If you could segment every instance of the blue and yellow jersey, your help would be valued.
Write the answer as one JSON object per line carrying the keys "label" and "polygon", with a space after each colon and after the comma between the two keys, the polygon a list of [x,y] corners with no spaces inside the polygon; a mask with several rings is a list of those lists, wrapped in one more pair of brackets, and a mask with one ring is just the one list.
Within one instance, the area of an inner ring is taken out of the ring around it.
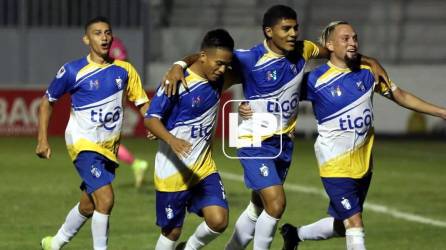
{"label": "blue and yellow jersey", "polygon": [[[265,41],[248,50],[235,50],[235,63],[239,64],[242,71],[243,83],[243,88],[245,99],[250,100],[250,105],[254,113],[268,113],[274,115],[278,126],[276,130],[269,135],[265,135],[262,139],[268,138],[272,136],[287,133],[294,130],[298,111],[300,86],[303,78],[304,70],[307,60],[316,57],[319,53],[318,47],[313,43],[309,41],[299,41],[297,42],[295,51],[286,56],[280,55],[270,50]],[[253,118],[242,122],[239,127],[240,137],[250,138],[254,133]],[[260,121],[263,123],[270,121]]]}
{"label": "blue and yellow jersey", "polygon": [[317,68],[308,74],[308,78],[302,89],[302,97],[312,102],[314,114],[317,120],[318,137],[315,144],[315,152],[320,169],[320,177],[338,177],[361,178],[370,171],[372,148],[374,139],[373,120],[373,94],[375,90],[375,80],[369,66],[361,65],[359,70],[355,71],[339,68],[329,62]]}
{"label": "blue and yellow jersey", "polygon": [[46,94],[50,102],[55,102],[63,95],[68,92],[71,96],[71,111],[69,121],[66,128],[65,135],[66,142],[69,154],[72,160],[75,160],[80,151],[93,151],[101,154],[113,161],[117,162],[116,155],[119,143],[123,118],[123,104],[126,97],[136,105],[141,105],[148,102],[149,100],[143,88],[138,74],[131,64],[127,62],[116,60],[109,64],[101,65],[94,63],[88,56],[81,59],[70,62],[62,66],[47,90]]}
{"label": "blue and yellow jersey", "polygon": [[179,88],[178,95],[172,97],[168,97],[164,93],[164,89],[159,88],[151,103],[150,107],[146,114],[146,117],[155,117],[160,119],[170,133],[176,137],[187,141],[192,144],[191,152],[187,158],[179,159],[171,148],[163,141],[159,141],[159,148],[155,160],[155,170],[154,175],[156,191],[172,192],[188,190],[206,177],[217,171],[216,166],[211,153],[211,142],[216,126],[219,105],[223,83],[221,81],[215,82],[210,82],[187,69],[185,73],[185,78],[188,84],[189,90],[185,90],[182,85]]}

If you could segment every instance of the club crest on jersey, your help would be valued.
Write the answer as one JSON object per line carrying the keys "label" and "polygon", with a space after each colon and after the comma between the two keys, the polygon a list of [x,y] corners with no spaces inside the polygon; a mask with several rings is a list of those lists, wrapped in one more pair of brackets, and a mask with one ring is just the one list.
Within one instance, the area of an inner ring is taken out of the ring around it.
{"label": "club crest on jersey", "polygon": [[294,75],[297,75],[298,73],[297,69],[295,64],[290,64],[290,68]]}
{"label": "club crest on jersey", "polygon": [[101,170],[96,167],[93,165],[91,167],[91,173],[95,178],[99,178],[101,175]]}
{"label": "club crest on jersey", "polygon": [[342,92],[339,86],[335,87],[337,88],[333,87],[331,89],[331,95],[334,97],[338,96],[339,98],[342,94]]}
{"label": "club crest on jersey", "polygon": [[173,219],[174,216],[173,209],[169,206],[165,208],[166,218],[169,220]]}
{"label": "club crest on jersey", "polygon": [[260,174],[265,177],[267,177],[269,174],[269,170],[268,166],[264,165],[266,164],[261,164],[263,165],[258,169],[260,170]]}
{"label": "club crest on jersey", "polygon": [[276,80],[277,78],[277,71],[275,70],[268,70],[267,73],[267,81]]}
{"label": "club crest on jersey", "polygon": [[346,210],[350,210],[351,209],[351,205],[348,199],[347,199],[343,197],[341,201],[341,203]]}
{"label": "club crest on jersey", "polygon": [[363,82],[362,81],[358,81],[357,83],[356,81],[356,85],[358,89],[359,90],[363,92],[365,92],[365,90],[366,90]]}
{"label": "club crest on jersey", "polygon": [[118,89],[122,89],[122,80],[119,76],[116,80],[115,78],[116,87],[117,85]]}
{"label": "club crest on jersey", "polygon": [[99,88],[99,81],[97,80],[90,80],[89,83],[90,90],[98,90]]}
{"label": "club crest on jersey", "polygon": [[202,101],[201,97],[199,96],[195,96],[197,97],[192,97],[192,105],[193,109],[195,107],[199,107]]}

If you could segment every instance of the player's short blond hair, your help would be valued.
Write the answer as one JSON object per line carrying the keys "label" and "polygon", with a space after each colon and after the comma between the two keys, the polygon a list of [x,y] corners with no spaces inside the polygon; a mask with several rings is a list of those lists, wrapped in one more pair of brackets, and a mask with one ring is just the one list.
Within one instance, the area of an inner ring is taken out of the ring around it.
{"label": "player's short blond hair", "polygon": [[330,22],[323,30],[321,35],[319,39],[319,43],[324,47],[325,47],[327,41],[330,36],[333,32],[335,28],[339,25],[344,24],[348,24],[349,26],[349,23],[345,21],[332,21],[334,22]]}

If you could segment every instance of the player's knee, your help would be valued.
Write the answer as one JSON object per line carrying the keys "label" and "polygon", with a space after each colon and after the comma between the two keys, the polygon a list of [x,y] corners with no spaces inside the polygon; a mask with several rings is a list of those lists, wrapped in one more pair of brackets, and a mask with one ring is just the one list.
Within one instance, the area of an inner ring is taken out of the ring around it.
{"label": "player's knee", "polygon": [[79,211],[83,216],[88,217],[88,218],[92,216],[95,209],[95,208],[94,204],[90,202],[91,203],[82,203],[82,201],[79,205]]}
{"label": "player's knee", "polygon": [[96,208],[95,208],[97,211],[105,214],[109,214],[111,211],[114,205],[114,197],[112,196],[102,196],[104,197],[100,197],[97,201]]}
{"label": "player's knee", "polygon": [[173,241],[177,241],[180,237],[182,230],[181,228],[166,228],[161,230],[162,235]]}
{"label": "player's knee", "polygon": [[281,218],[285,210],[286,206],[286,204],[285,199],[280,199],[280,198],[272,201],[267,204],[266,203],[265,209],[268,214],[273,217],[277,218]]}
{"label": "player's knee", "polygon": [[206,219],[206,223],[208,226],[212,231],[221,233],[224,232],[228,225],[228,218],[227,214],[218,214],[220,215],[215,215],[211,217],[213,218],[208,218]]}

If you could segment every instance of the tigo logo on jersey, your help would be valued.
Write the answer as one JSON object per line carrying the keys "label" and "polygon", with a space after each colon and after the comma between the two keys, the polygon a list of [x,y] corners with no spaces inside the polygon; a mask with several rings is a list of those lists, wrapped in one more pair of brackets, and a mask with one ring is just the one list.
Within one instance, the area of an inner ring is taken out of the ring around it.
{"label": "tigo logo on jersey", "polygon": [[112,130],[116,127],[116,123],[120,120],[121,114],[120,114],[122,109],[118,106],[113,109],[115,111],[108,112],[104,114],[102,109],[96,110],[91,110],[91,121],[93,122],[97,122],[101,123],[103,127],[107,130]]}
{"label": "tigo logo on jersey", "polygon": [[267,70],[267,81],[276,80],[277,78],[277,71],[275,70],[271,71],[270,69],[268,72]]}
{"label": "tigo logo on jersey", "polygon": [[95,178],[99,178],[101,175],[101,170],[97,168],[93,165],[91,167],[91,173]]}
{"label": "tigo logo on jersey", "polygon": [[372,114],[370,109],[365,109],[363,112],[363,116],[353,118],[349,115],[347,115],[344,119],[343,117],[339,118],[339,125],[341,130],[346,130],[350,129],[351,130],[355,129],[357,134],[362,135],[363,135],[368,131],[371,126],[373,122],[373,114]]}
{"label": "tigo logo on jersey", "polygon": [[342,206],[347,210],[350,210],[351,209],[351,205],[348,199],[347,199],[343,197],[341,201]]}
{"label": "tigo logo on jersey", "polygon": [[285,100],[281,103],[279,99],[277,99],[273,101],[268,100],[267,105],[267,111],[273,113],[277,113],[282,112],[283,118],[287,119],[291,117],[297,109],[296,109],[299,103],[298,93],[293,93],[290,100]]}
{"label": "tigo logo on jersey", "polygon": [[213,125],[206,125],[200,124],[199,126],[193,125],[191,129],[191,138],[199,138],[206,137],[206,139],[209,139],[212,132]]}

